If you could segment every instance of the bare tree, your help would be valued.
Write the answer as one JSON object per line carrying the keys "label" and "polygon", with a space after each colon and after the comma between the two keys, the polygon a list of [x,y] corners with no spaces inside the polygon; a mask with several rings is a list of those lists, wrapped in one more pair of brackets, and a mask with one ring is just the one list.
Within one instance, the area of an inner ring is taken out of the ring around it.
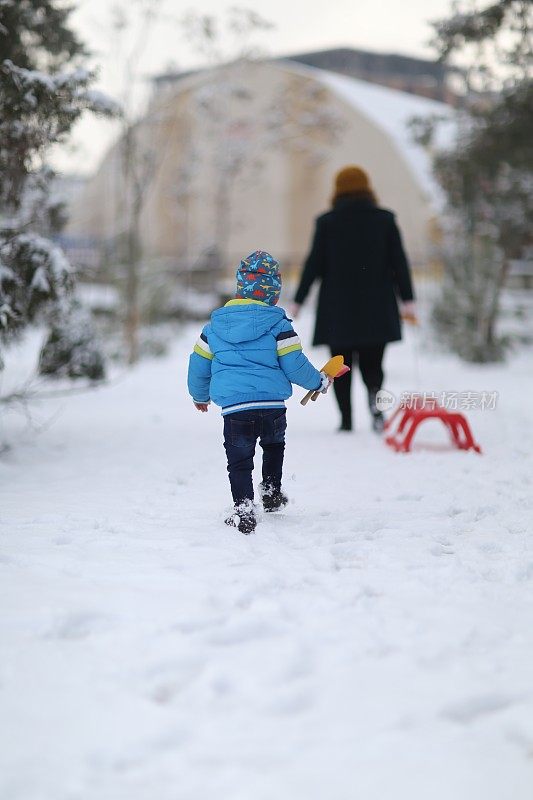
{"label": "bare tree", "polygon": [[[217,142],[213,166],[215,181],[214,201],[215,219],[212,241],[207,248],[214,281],[226,263],[228,242],[231,229],[231,196],[234,183],[245,167],[258,166],[259,162],[253,146],[237,133],[248,127],[247,106],[252,98],[246,80],[246,64],[250,59],[264,54],[264,50],[257,44],[256,35],[274,29],[273,24],[252,10],[233,7],[223,17],[203,14],[193,11],[188,12],[182,21],[185,36],[203,56],[208,78],[193,95],[194,111],[202,119],[202,128],[208,131],[209,138]],[[201,157],[195,145],[190,141],[186,145],[189,164]],[[188,189],[192,183],[188,174]]]}
{"label": "bare tree", "polygon": [[[139,359],[139,329],[141,320],[140,301],[141,269],[143,257],[140,227],[142,213],[157,166],[157,154],[147,143],[146,128],[150,121],[145,119],[141,124],[136,117],[134,90],[139,80],[139,66],[150,41],[151,33],[162,12],[164,0],[134,0],[130,4],[115,5],[112,10],[112,28],[118,57],[122,62],[122,81],[121,104],[123,111],[121,122],[120,152],[122,216],[123,221],[122,240],[125,272],[124,289],[124,331],[128,363],[133,364]],[[133,34],[132,42],[125,54],[121,45],[125,38],[129,39]]]}
{"label": "bare tree", "polygon": [[[189,285],[193,266],[202,266],[202,258],[213,289],[227,264],[230,237],[235,225],[232,210],[237,183],[258,177],[265,164],[264,153],[270,148],[283,148],[303,154],[316,165],[335,137],[339,123],[321,93],[309,81],[296,99],[285,90],[274,99],[265,99],[257,113],[258,99],[253,97],[249,73],[252,62],[265,55],[256,38],[271,29],[272,25],[254,12],[246,9],[233,9],[222,17],[189,13],[180,21],[187,39],[204,58],[202,79],[192,94],[188,112],[215,147],[206,152],[195,134],[195,125],[188,124],[186,113],[173,128],[173,143],[179,142],[180,158],[175,170],[172,199],[180,219],[181,240],[179,244],[182,277]],[[164,17],[163,0],[137,0],[132,6],[121,5],[114,8],[113,29],[116,41],[114,49],[122,66],[123,78],[122,105],[124,109],[120,142],[120,176],[122,215],[121,235],[124,269],[124,328],[128,362],[133,364],[139,357],[139,331],[141,319],[141,295],[144,285],[141,223],[151,187],[165,157],[165,146],[154,149],[150,129],[163,123],[170,112],[159,102],[152,103],[142,119],[136,120],[133,89],[138,79],[138,70],[154,24]],[[191,240],[190,207],[198,171],[206,158],[210,159],[213,189],[210,197],[213,208],[213,228],[206,232],[203,253],[194,255],[195,246]],[[134,23],[132,13],[140,30],[132,40]]]}
{"label": "bare tree", "polygon": [[[327,102],[326,91],[310,82],[299,85],[298,95],[290,88],[283,89],[258,109],[251,89],[250,67],[264,52],[254,41],[255,35],[272,29],[272,25],[254,12],[244,9],[232,9],[225,18],[189,13],[184,22],[188,39],[194,41],[206,60],[206,78],[193,94],[194,112],[201,121],[201,128],[216,145],[213,151],[212,170],[215,188],[213,193],[214,223],[209,252],[214,253],[219,275],[226,265],[229,239],[233,228],[232,201],[238,180],[257,178],[265,163],[264,154],[273,148],[297,152],[315,166],[325,157],[328,149],[336,139],[341,127],[340,118]],[[192,141],[188,149],[187,160],[190,164],[201,157]],[[188,192],[192,188],[189,179]]]}

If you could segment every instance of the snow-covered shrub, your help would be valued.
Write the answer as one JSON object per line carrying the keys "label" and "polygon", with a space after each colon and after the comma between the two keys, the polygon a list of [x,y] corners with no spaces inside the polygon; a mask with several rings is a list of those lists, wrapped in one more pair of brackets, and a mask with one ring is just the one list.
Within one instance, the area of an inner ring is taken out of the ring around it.
{"label": "snow-covered shrub", "polygon": [[68,297],[72,284],[72,275],[69,264],[62,251],[49,240],[36,234],[18,233],[10,237],[0,238],[0,343],[6,344],[20,334],[28,324],[38,321],[53,306],[57,312],[68,307]]}
{"label": "snow-covered shrub", "polygon": [[[40,322],[67,327],[74,311],[70,297],[74,284],[74,276],[62,251],[48,237],[61,221],[61,210],[49,200],[49,187],[54,174],[45,161],[50,148],[65,141],[73,125],[86,110],[108,116],[117,112],[116,106],[89,87],[95,76],[80,64],[87,52],[67,23],[72,9],[55,0],[40,0],[36,2],[1,0],[0,5],[0,350],[20,335],[31,323]],[[79,375],[81,360],[71,373]]]}
{"label": "snow-covered shrub", "polygon": [[105,374],[104,359],[95,332],[91,314],[77,302],[73,302],[67,312],[63,314],[51,325],[49,335],[41,351],[39,359],[39,373],[46,376],[75,378],[86,377],[92,380],[101,380]]}
{"label": "snow-covered shrub", "polygon": [[493,331],[493,324],[499,310],[499,285],[503,255],[501,249],[489,236],[471,239],[461,221],[457,221],[452,233],[447,236],[441,250],[441,256],[445,269],[442,288],[433,308],[433,322],[439,339],[466,361],[481,363],[500,360],[504,355],[506,342]]}
{"label": "snow-covered shrub", "polygon": [[459,134],[453,147],[437,155],[434,162],[435,171],[446,197],[448,230],[442,253],[446,271],[442,294],[433,312],[437,329],[454,351],[466,359],[483,362],[501,358],[505,344],[497,330],[501,293],[512,260],[521,259],[530,245],[533,222],[533,138],[531,134],[531,111],[533,104],[531,37],[533,30],[533,7],[531,3],[516,3],[500,0],[486,4],[460,1],[449,18],[435,23],[436,45],[442,59],[458,51],[470,62],[468,70],[462,70],[465,80],[465,107],[459,115]]}

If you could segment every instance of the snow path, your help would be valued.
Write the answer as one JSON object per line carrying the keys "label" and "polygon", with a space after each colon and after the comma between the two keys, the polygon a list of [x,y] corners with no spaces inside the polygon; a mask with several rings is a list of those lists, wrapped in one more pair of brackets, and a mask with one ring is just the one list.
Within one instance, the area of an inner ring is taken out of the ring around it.
{"label": "snow path", "polygon": [[[357,434],[331,435],[337,419],[332,397],[302,410],[299,389],[290,404],[285,486],[293,501],[284,515],[264,518],[254,536],[245,537],[221,524],[229,499],[219,416],[213,408],[203,417],[193,411],[184,388],[185,359],[196,329],[177,342],[171,357],[146,363],[112,387],[49,404],[40,416],[59,410],[54,423],[37,436],[20,433],[17,418],[9,416],[3,428],[15,446],[0,462],[2,547],[0,557],[1,656],[0,663],[0,797],[4,800],[310,800],[428,800],[530,800],[533,795],[533,665],[532,420],[533,372],[529,355],[516,356],[509,367],[471,368],[434,353],[421,353],[421,368],[427,389],[499,390],[498,409],[469,414],[484,456],[448,451],[444,434],[430,423],[421,438],[433,444],[406,457],[392,453],[371,434],[359,384]],[[394,392],[413,388],[412,341],[389,348],[386,386]],[[299,326],[309,339],[309,320]],[[325,353],[310,353],[318,365]]]}

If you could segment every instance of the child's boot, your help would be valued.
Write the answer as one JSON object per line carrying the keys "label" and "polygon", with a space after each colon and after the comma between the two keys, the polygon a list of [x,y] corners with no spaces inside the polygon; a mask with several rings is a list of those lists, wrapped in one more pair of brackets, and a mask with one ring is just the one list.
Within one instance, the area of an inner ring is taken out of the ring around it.
{"label": "child's boot", "polygon": [[281,490],[271,485],[265,483],[261,483],[259,488],[264,510],[268,513],[277,511],[288,504],[288,498]]}
{"label": "child's boot", "polygon": [[249,499],[235,506],[234,513],[225,520],[226,524],[237,528],[242,534],[250,534],[254,532],[257,524],[253,503]]}

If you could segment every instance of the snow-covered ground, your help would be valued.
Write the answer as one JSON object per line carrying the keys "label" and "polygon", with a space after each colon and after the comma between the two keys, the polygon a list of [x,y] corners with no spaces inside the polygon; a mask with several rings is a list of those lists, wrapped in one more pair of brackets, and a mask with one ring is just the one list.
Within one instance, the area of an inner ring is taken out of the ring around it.
{"label": "snow-covered ground", "polygon": [[[484,455],[449,450],[444,432],[433,422],[420,432],[419,447],[410,455],[396,455],[371,433],[359,381],[357,430],[352,436],[332,433],[338,421],[332,396],[302,409],[299,390],[290,402],[285,486],[293,502],[284,514],[263,519],[255,535],[246,537],[222,524],[229,500],[219,414],[195,412],[185,391],[186,357],[198,331],[190,329],[177,341],[169,358],[147,361],[105,389],[33,405],[34,433],[14,413],[3,417],[2,438],[13,445],[1,458],[0,657],[0,797],[4,800],[206,800],[530,800],[533,795],[533,458],[533,356],[523,350],[505,366],[471,367],[424,348],[411,331],[406,342],[388,348],[386,386],[396,394],[409,389],[499,391],[498,408],[468,414]],[[25,373],[25,359],[13,351],[5,374]],[[309,342],[310,319],[298,326]],[[326,353],[309,351],[318,365]]]}

